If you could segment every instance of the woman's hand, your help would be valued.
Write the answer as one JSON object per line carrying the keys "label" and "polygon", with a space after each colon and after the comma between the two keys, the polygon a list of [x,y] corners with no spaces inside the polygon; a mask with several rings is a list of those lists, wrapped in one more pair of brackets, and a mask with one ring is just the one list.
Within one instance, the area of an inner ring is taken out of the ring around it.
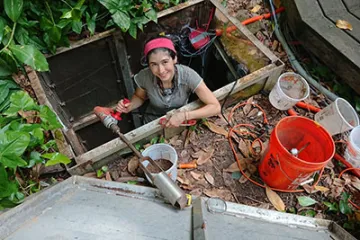
{"label": "woman's hand", "polygon": [[186,119],[186,112],[177,112],[173,114],[167,122],[166,125],[166,127],[179,127],[181,123],[182,124]]}
{"label": "woman's hand", "polygon": [[131,102],[124,103],[124,99],[123,99],[119,101],[116,107],[116,111],[122,113],[127,113],[131,111]]}

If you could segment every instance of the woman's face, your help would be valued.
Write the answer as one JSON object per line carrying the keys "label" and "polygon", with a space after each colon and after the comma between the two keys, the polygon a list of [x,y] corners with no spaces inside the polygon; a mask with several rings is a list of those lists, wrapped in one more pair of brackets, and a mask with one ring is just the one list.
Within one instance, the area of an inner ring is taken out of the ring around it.
{"label": "woman's face", "polygon": [[171,82],[174,76],[175,72],[175,65],[177,61],[177,57],[176,56],[173,60],[167,51],[160,50],[154,52],[149,55],[149,67],[153,74],[161,80],[161,81],[166,82]]}

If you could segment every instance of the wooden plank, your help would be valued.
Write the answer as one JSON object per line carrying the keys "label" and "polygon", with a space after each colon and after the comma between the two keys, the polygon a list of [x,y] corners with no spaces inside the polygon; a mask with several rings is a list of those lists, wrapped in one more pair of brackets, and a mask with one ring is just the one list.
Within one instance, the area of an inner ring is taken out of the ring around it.
{"label": "wooden plank", "polygon": [[[81,164],[91,161],[90,162],[94,163],[126,147],[125,143],[124,143],[119,139],[115,139],[108,142],[77,157],[76,158],[76,163]],[[235,93],[241,90],[269,77],[275,71],[279,71],[279,68],[283,68],[283,65],[277,67],[276,64],[270,64],[238,80],[233,91]],[[146,137],[156,133],[160,134],[162,131],[162,127],[158,123],[159,120],[157,119],[130,132],[125,135],[131,143],[135,143],[140,140]],[[214,93],[218,100],[224,99],[232,88],[234,83],[231,83],[215,91]],[[196,109],[204,105],[198,100],[182,107],[179,111],[188,111]]]}
{"label": "wooden plank", "polygon": [[[73,148],[76,155],[80,155],[86,152],[86,150],[83,145],[80,141],[74,130],[71,128],[63,131],[67,139]],[[76,157],[75,160],[76,162]]]}
{"label": "wooden plank", "polygon": [[[352,24],[353,29],[352,31],[346,30],[342,31],[353,37],[356,41],[360,42],[360,19],[359,19],[355,17],[347,10],[345,6],[341,1],[342,0],[335,0],[331,1],[327,0],[317,0],[319,3],[323,12],[324,12],[325,17],[329,19],[330,19],[335,25],[337,20],[343,20],[347,21]],[[316,25],[317,22],[312,23]]]}
{"label": "wooden plank", "polygon": [[[32,87],[39,103],[43,105],[47,105],[51,110],[55,112],[45,93],[46,92],[44,92],[37,74],[31,67],[27,66],[25,68]],[[74,152],[73,152],[71,147],[65,140],[64,133],[60,130],[53,130],[55,131],[51,131],[54,138],[57,144],[60,153],[64,154],[70,158],[74,158]],[[61,119],[58,119],[60,122],[61,123]]]}
{"label": "wooden plank", "polygon": [[197,4],[206,1],[204,0],[188,0],[188,1],[175,6],[168,9],[161,11],[157,14],[157,17],[160,18],[166,16],[184,9]]}
{"label": "wooden plank", "polygon": [[349,12],[355,16],[356,17],[360,19],[360,1],[358,0],[342,0]]}
{"label": "wooden plank", "polygon": [[216,0],[210,0],[210,1],[217,9],[218,10],[229,19],[231,23],[235,25],[241,33],[245,35],[267,58],[269,58],[272,63],[277,61],[278,59],[275,54],[274,54],[249,31],[246,27],[242,25],[240,21],[234,17],[230,16],[225,8],[222,6],[220,1]]}
{"label": "wooden plank", "polygon": [[264,88],[264,91],[269,92],[270,92],[276,83],[280,75],[284,69],[286,65],[279,60],[277,63],[278,67],[277,69],[272,72],[266,81]]}

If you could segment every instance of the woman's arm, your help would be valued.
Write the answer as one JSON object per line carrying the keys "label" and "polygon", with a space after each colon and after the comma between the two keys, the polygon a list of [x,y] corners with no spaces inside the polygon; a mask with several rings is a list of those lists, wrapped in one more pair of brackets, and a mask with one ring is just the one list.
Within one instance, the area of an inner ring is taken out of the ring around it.
{"label": "woman's arm", "polygon": [[123,100],[121,100],[119,101],[117,106],[116,107],[116,111],[123,113],[127,113],[141,106],[147,98],[147,95],[145,90],[141,88],[136,88],[135,92],[131,99],[131,102],[129,103],[124,104]]}
{"label": "woman's arm", "polygon": [[196,89],[195,92],[199,98],[205,105],[205,106],[195,110],[183,112],[179,112],[174,114],[167,123],[165,127],[178,127],[183,121],[193,119],[197,119],[204,118],[216,115],[220,113],[221,107],[219,102],[216,98],[215,96],[206,85],[203,81],[202,81]]}

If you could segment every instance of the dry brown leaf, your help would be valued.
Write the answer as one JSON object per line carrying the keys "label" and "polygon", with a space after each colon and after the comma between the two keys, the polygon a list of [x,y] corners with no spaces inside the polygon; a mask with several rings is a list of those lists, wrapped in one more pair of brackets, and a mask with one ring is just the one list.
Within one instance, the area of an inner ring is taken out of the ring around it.
{"label": "dry brown leaf", "polygon": [[201,150],[197,151],[192,154],[191,153],[192,158],[196,158],[196,159],[203,155],[205,152],[204,150]]}
{"label": "dry brown leaf", "polygon": [[250,111],[252,107],[252,105],[250,101],[248,101],[248,103],[244,106],[243,111],[245,115],[246,116]]}
{"label": "dry brown leaf", "polygon": [[334,178],[333,183],[336,187],[337,186],[343,187],[345,184],[345,180],[343,180],[339,178]]}
{"label": "dry brown leaf", "polygon": [[270,208],[270,204],[268,203],[261,203],[261,204],[257,206],[258,208],[269,209]]}
{"label": "dry brown leaf", "polygon": [[255,108],[251,110],[247,116],[247,117],[251,118],[249,117],[253,117],[257,115],[259,111],[257,108]]}
{"label": "dry brown leaf", "polygon": [[202,192],[202,189],[201,188],[197,188],[192,190],[191,189],[190,194],[197,197],[201,196]]}
{"label": "dry brown leaf", "polygon": [[232,133],[231,137],[238,143],[240,143],[240,139],[241,140],[234,131],[233,133],[232,131]]}
{"label": "dry brown leaf", "polygon": [[144,145],[143,146],[144,150],[145,149],[151,146],[152,144],[149,143]]}
{"label": "dry brown leaf", "polygon": [[318,186],[318,185],[314,187],[315,189],[320,191],[324,193],[329,191],[330,189],[326,187],[322,186]]}
{"label": "dry brown leaf", "polygon": [[183,189],[191,191],[193,188],[193,187],[189,185],[182,184],[179,186]]}
{"label": "dry brown leaf", "polygon": [[177,176],[177,179],[175,179],[181,183],[181,184],[186,185],[190,185],[190,181],[188,179]]}
{"label": "dry brown leaf", "polygon": [[206,172],[204,175],[205,179],[212,185],[214,185],[215,180],[214,179],[212,175],[210,173]]}
{"label": "dry brown leaf", "polygon": [[139,166],[139,164],[138,157],[134,156],[135,157],[132,157],[128,163],[128,172],[134,176],[137,174],[135,172],[136,170]]}
{"label": "dry brown leaf", "polygon": [[238,147],[241,152],[244,156],[246,158],[250,157],[249,156],[249,148],[246,142],[242,139],[241,139],[239,144]]}
{"label": "dry brown leaf", "polygon": [[360,183],[358,182],[352,182],[351,185],[356,188],[356,189],[360,191]]}
{"label": "dry brown leaf", "polygon": [[245,173],[240,177],[239,181],[242,185],[243,184],[248,181],[248,179],[251,175],[247,170],[243,172]]}
{"label": "dry brown leaf", "polygon": [[225,169],[222,170],[225,172],[230,172],[228,173],[238,172],[240,171],[238,167],[238,163],[236,162],[233,163]]}
{"label": "dry brown leaf", "polygon": [[257,167],[255,165],[251,164],[247,164],[247,168],[250,174],[252,174],[256,172],[257,171]]}
{"label": "dry brown leaf", "polygon": [[112,181],[112,179],[110,173],[111,172],[106,172],[105,177],[106,180],[108,181]]}
{"label": "dry brown leaf", "polygon": [[283,201],[277,193],[272,190],[267,186],[266,187],[266,194],[268,198],[271,203],[275,208],[276,210],[281,211],[285,211],[285,205]]}
{"label": "dry brown leaf", "polygon": [[203,154],[197,159],[197,163],[198,165],[202,165],[209,161],[213,154],[215,150],[213,149],[215,148],[211,148],[208,152],[203,152]]}
{"label": "dry brown leaf", "polygon": [[204,189],[203,193],[207,196],[210,197],[218,197],[224,200],[228,200],[226,201],[232,200],[232,195],[231,191],[230,191],[226,189],[218,189],[212,188],[214,189]]}
{"label": "dry brown leaf", "polygon": [[88,172],[90,173],[86,173],[82,176],[86,177],[91,178],[97,178],[97,176],[96,172]]}
{"label": "dry brown leaf", "polygon": [[39,117],[38,119],[37,114],[38,112],[34,110],[29,111],[25,111],[22,110],[18,111],[18,113],[21,117],[26,119],[27,123],[34,123],[38,121],[39,121]]}
{"label": "dry brown leaf", "polygon": [[353,30],[353,29],[352,25],[348,22],[344,20],[337,20],[336,22],[336,26],[341,29],[352,30]]}
{"label": "dry brown leaf", "polygon": [[317,192],[318,190],[313,188],[313,187],[307,184],[306,184],[302,185],[302,186],[307,193],[311,194]]}
{"label": "dry brown leaf", "polygon": [[276,8],[279,8],[281,5],[281,0],[273,0],[273,2]]}
{"label": "dry brown leaf", "polygon": [[200,173],[196,173],[198,172],[191,171],[190,174],[195,180],[200,180],[202,178],[202,174]]}
{"label": "dry brown leaf", "polygon": [[335,198],[339,197],[343,191],[344,189],[344,187],[342,186],[332,186],[331,190],[330,197]]}
{"label": "dry brown leaf", "polygon": [[342,175],[342,177],[345,181],[345,185],[347,185],[351,183],[352,182],[351,178],[349,174],[346,173]]}
{"label": "dry brown leaf", "polygon": [[261,6],[259,5],[255,5],[251,10],[251,12],[255,13],[259,11],[261,8]]}
{"label": "dry brown leaf", "polygon": [[207,121],[205,124],[209,129],[210,130],[215,133],[218,134],[222,135],[226,137],[228,137],[228,131],[226,130],[222,127],[218,126],[215,124],[211,122]]}
{"label": "dry brown leaf", "polygon": [[176,135],[169,140],[169,144],[173,146],[181,146],[183,143],[183,141],[179,139],[179,135]]}

